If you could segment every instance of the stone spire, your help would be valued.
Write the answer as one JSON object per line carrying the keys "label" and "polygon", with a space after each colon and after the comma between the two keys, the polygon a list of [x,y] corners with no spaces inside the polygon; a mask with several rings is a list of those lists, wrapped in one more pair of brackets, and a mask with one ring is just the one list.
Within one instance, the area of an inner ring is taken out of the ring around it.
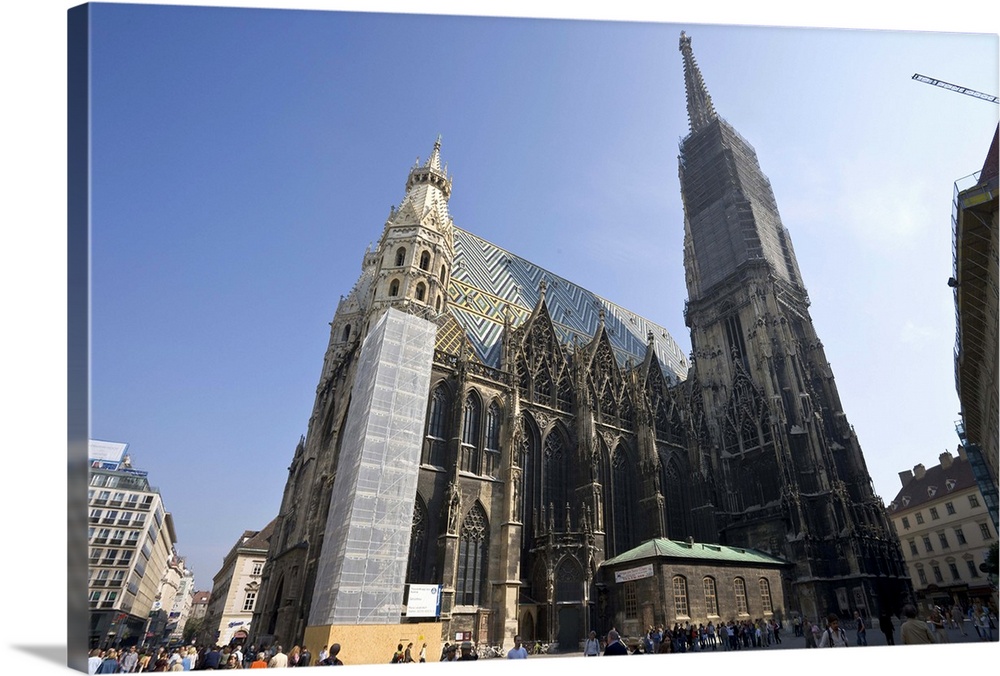
{"label": "stone spire", "polygon": [[685,84],[690,131],[694,132],[699,130],[705,126],[717,116],[715,110],[694,56],[691,46],[691,39],[682,31],[680,35],[680,43],[679,48],[683,56]]}

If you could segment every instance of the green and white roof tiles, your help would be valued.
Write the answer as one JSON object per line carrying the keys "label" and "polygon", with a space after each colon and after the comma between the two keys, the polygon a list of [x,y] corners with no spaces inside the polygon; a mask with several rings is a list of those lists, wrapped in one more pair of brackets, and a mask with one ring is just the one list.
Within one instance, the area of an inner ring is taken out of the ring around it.
{"label": "green and white roof tiles", "polygon": [[718,562],[751,565],[765,565],[769,566],[790,565],[790,562],[770,555],[755,549],[712,544],[678,541],[662,538],[657,538],[645,542],[638,546],[602,563],[603,567],[654,559],[685,559],[709,562]]}
{"label": "green and white roof tiles", "polygon": [[588,344],[597,332],[602,309],[608,336],[621,366],[629,359],[636,364],[644,359],[650,333],[653,338],[654,350],[669,382],[675,383],[686,379],[688,364],[682,351],[666,329],[483,239],[456,227],[454,231],[455,254],[449,288],[449,306],[452,314],[465,330],[483,364],[495,367],[499,365],[505,311],[509,311],[511,326],[519,326],[530,316],[539,299],[540,281],[546,281],[545,302],[558,337],[564,345]]}

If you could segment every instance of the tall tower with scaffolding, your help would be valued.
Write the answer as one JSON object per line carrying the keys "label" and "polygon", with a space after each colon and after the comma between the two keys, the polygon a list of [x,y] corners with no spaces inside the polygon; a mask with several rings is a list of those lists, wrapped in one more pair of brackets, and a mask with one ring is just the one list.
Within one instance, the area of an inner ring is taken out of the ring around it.
{"label": "tall tower with scaffolding", "polygon": [[693,54],[690,36],[680,33],[690,132],[680,143],[679,174],[684,212],[684,260],[688,295],[684,319],[691,332],[693,367],[690,379],[698,385],[710,431],[712,473],[716,484],[715,513],[722,543],[754,547],[796,562],[792,590],[804,612],[813,616],[831,609],[867,608],[872,615],[882,609],[896,610],[907,594],[906,575],[898,540],[889,526],[881,500],[875,495],[860,445],[842,407],[833,374],[809,313],[810,303],[788,232],[782,223],[772,189],[749,142],[717,114]]}

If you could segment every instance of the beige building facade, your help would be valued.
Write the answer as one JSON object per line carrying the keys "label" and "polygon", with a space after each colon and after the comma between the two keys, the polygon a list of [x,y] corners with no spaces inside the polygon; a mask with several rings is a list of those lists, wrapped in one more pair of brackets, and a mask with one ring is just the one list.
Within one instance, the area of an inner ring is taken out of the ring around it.
{"label": "beige building facade", "polygon": [[250,632],[253,615],[260,589],[261,576],[266,558],[269,540],[273,531],[273,521],[260,531],[246,530],[225,557],[222,567],[213,579],[213,588],[206,606],[204,625],[200,633],[201,643],[224,645],[233,643],[244,644]]}
{"label": "beige building facade", "polygon": [[997,534],[963,448],[959,446],[957,457],[946,451],[939,456],[939,464],[928,468],[921,464],[900,473],[902,488],[888,507],[888,513],[900,539],[917,602],[924,606],[935,605],[948,608],[956,603],[964,607],[976,599],[986,600],[990,597],[988,577],[978,568],[984,560],[986,551],[997,540]]}

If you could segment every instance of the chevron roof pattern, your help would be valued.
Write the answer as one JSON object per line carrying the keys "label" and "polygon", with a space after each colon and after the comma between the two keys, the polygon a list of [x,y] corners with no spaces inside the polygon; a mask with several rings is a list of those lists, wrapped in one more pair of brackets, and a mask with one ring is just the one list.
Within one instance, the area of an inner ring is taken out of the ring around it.
{"label": "chevron roof pattern", "polygon": [[479,358],[489,366],[498,367],[500,358],[500,338],[503,328],[505,307],[508,307],[512,326],[517,327],[529,317],[539,298],[539,282],[546,280],[546,302],[560,340],[565,344],[587,344],[598,329],[600,310],[604,309],[606,329],[620,365],[630,359],[636,364],[645,358],[648,332],[652,332],[655,352],[670,383],[686,379],[688,364],[683,353],[666,329],[456,226],[455,233],[455,253],[449,288],[449,305],[452,315],[465,330]]}

